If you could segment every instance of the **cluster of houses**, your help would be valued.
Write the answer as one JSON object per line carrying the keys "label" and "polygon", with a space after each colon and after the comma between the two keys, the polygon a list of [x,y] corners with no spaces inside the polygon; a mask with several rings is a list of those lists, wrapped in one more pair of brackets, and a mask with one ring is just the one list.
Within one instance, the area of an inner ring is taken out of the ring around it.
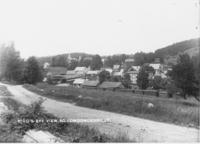
{"label": "cluster of houses", "polygon": [[[73,70],[67,70],[67,68],[63,67],[52,67],[47,63],[44,64],[44,67],[47,71],[47,77],[51,76],[52,81],[54,81],[54,83],[67,83],[76,87],[96,88],[109,89],[123,88],[123,86],[121,82],[113,82],[107,81],[100,84],[99,83],[99,73],[104,70],[110,73],[111,77],[114,77],[123,78],[126,73],[130,76],[131,84],[132,87],[137,87],[137,76],[139,72],[140,68],[140,66],[135,66],[133,65],[134,59],[126,59],[125,61],[125,65],[115,65],[111,68],[102,68],[99,70],[91,70],[90,68],[84,67],[77,67]],[[154,63],[149,64],[149,66],[153,67],[155,71],[155,73],[149,74],[149,78],[152,79],[156,76],[160,76],[163,78],[167,78],[166,74],[169,69],[168,67],[158,62]],[[128,64],[128,70],[125,71],[125,66],[127,66]],[[47,79],[43,80],[46,81],[46,80]]]}

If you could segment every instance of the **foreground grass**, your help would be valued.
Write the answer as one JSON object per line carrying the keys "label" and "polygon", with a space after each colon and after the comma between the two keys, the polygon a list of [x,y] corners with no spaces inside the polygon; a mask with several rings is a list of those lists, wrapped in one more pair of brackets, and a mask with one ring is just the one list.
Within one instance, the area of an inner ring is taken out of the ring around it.
{"label": "foreground grass", "polygon": [[[49,98],[55,99],[64,102],[69,102],[74,103],[77,105],[96,109],[114,112],[138,117],[157,121],[171,123],[184,126],[197,127],[199,126],[199,105],[197,102],[193,102],[182,100],[160,98],[149,96],[144,96],[130,93],[118,92],[107,91],[87,89],[83,89],[71,87],[59,87],[42,83],[35,86],[31,85],[25,85],[23,86],[29,90]],[[154,107],[150,108],[148,106],[149,103],[153,103]]]}
{"label": "foreground grass", "polygon": [[12,95],[7,89],[5,86],[0,85],[0,96],[12,96]]}
{"label": "foreground grass", "polygon": [[[124,135],[122,135],[118,138],[114,138],[100,133],[98,130],[89,128],[88,126],[85,126],[74,123],[73,123],[62,122],[50,123],[45,120],[54,119],[59,119],[54,116],[45,112],[41,106],[42,102],[43,101],[41,101],[34,103],[30,106],[25,106],[11,98],[5,98],[7,99],[3,99],[4,103],[9,107],[9,109],[13,111],[11,113],[7,113],[3,116],[5,124],[0,126],[0,142],[21,142],[21,140],[26,131],[33,129],[40,130],[48,131],[54,135],[58,137],[59,137],[66,142],[132,142]],[[20,120],[18,119],[22,119],[35,120],[42,119],[45,121],[41,123],[20,123],[16,120]]]}

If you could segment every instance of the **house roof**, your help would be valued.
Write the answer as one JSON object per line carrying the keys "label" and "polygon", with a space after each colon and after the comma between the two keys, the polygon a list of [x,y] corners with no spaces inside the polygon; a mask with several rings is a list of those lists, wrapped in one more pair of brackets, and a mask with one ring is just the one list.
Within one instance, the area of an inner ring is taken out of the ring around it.
{"label": "house roof", "polygon": [[106,68],[103,70],[110,72],[108,73],[112,73],[114,71],[110,68]]}
{"label": "house roof", "polygon": [[43,65],[43,68],[46,69],[51,65],[47,62],[46,61]]}
{"label": "house roof", "polygon": [[148,65],[152,67],[156,70],[158,70],[160,68],[161,64],[150,64]]}
{"label": "house roof", "polygon": [[99,83],[99,81],[90,81],[86,80],[85,82],[84,80],[83,86],[93,86],[94,87],[98,85]]}
{"label": "house roof", "polygon": [[122,85],[122,83],[120,82],[104,82],[98,87],[103,88],[120,88]]}
{"label": "house roof", "polygon": [[115,72],[114,71],[113,76],[122,76],[124,71],[122,68],[119,72]]}
{"label": "house roof", "polygon": [[87,68],[85,67],[76,67],[74,71],[87,71]]}
{"label": "house roof", "polygon": [[100,72],[98,71],[89,71],[85,74],[92,75],[96,75]]}
{"label": "house roof", "polygon": [[76,74],[74,70],[69,70],[65,73],[68,75],[72,75]]}
{"label": "house roof", "polygon": [[67,70],[67,68],[63,67],[48,67],[48,73],[51,73],[53,75],[66,74]]}
{"label": "house roof", "polygon": [[130,59],[126,59],[125,62],[134,62],[134,59],[128,58]]}
{"label": "house roof", "polygon": [[119,69],[120,67],[120,65],[115,65],[114,64],[113,69]]}
{"label": "house roof", "polygon": [[83,84],[85,80],[80,78],[76,79],[75,79],[73,83],[74,84]]}
{"label": "house roof", "polygon": [[64,75],[63,77],[68,80],[71,79],[80,78],[84,76],[77,74],[73,74],[75,75]]}
{"label": "house roof", "polygon": [[92,57],[85,57],[84,60],[92,60]]}
{"label": "house roof", "polygon": [[133,66],[128,69],[128,73],[137,72],[139,72],[140,66]]}
{"label": "house roof", "polygon": [[141,66],[132,66],[132,68],[133,68],[137,71],[139,71],[140,67]]}

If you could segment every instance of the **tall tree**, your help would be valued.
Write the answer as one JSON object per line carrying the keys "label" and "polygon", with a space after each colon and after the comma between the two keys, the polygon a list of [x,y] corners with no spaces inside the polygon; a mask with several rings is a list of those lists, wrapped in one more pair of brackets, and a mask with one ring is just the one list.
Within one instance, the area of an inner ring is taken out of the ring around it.
{"label": "tall tree", "polygon": [[99,82],[102,83],[102,82],[110,80],[110,76],[111,77],[109,72],[104,70],[105,71],[101,71],[99,74]]}
{"label": "tall tree", "polygon": [[140,53],[136,53],[134,56],[134,61],[135,65],[140,65],[140,66],[144,64],[145,62],[146,64],[145,56],[146,54],[142,52],[138,52]]}
{"label": "tall tree", "polygon": [[94,70],[100,70],[100,69],[103,65],[101,58],[99,55],[94,55],[96,56],[93,56],[91,64],[91,69]]}
{"label": "tall tree", "polygon": [[167,94],[169,98],[172,98],[175,93],[178,92],[178,89],[175,84],[174,81],[169,78],[167,81],[166,88]]}
{"label": "tall tree", "polygon": [[40,66],[39,66],[38,62],[35,57],[32,57],[28,58],[28,59],[26,63],[24,74],[24,78],[25,82],[29,83],[30,84],[34,84],[42,80],[42,74]]}
{"label": "tall tree", "polygon": [[67,57],[64,55],[60,55],[52,57],[51,66],[56,67],[67,67],[68,66]]}
{"label": "tall tree", "polygon": [[165,89],[165,87],[167,84],[167,79],[164,79],[160,76],[154,76],[153,81],[152,79],[150,83],[153,88],[157,90],[160,89]]}
{"label": "tall tree", "polygon": [[20,57],[20,53],[14,49],[14,43],[11,43],[11,44],[7,46],[3,45],[0,49],[0,74],[1,78],[5,78],[5,79],[10,81],[21,82],[21,81],[23,77],[23,70],[24,62]]}
{"label": "tall tree", "polygon": [[70,60],[72,61],[68,64],[68,69],[70,70],[74,70],[78,65],[78,61],[74,60]]}
{"label": "tall tree", "polygon": [[199,100],[198,95],[198,82],[195,78],[194,67],[192,62],[189,56],[190,55],[184,54],[180,54],[179,57],[177,65],[173,66],[171,74],[172,79],[175,81],[176,86],[182,90],[182,96],[186,99],[188,94],[188,96],[191,95],[195,96],[195,98]]}
{"label": "tall tree", "polygon": [[112,68],[114,64],[113,60],[111,56],[108,56],[104,63],[104,66],[107,67],[108,67]]}
{"label": "tall tree", "polygon": [[124,76],[122,83],[123,84],[125,88],[130,88],[131,80],[130,76],[127,72]]}
{"label": "tall tree", "polygon": [[81,58],[81,59],[78,65],[81,66],[85,67],[89,67],[91,63],[91,60],[86,58]]}
{"label": "tall tree", "polygon": [[140,89],[146,89],[148,87],[149,83],[149,74],[147,70],[146,71],[147,67],[146,69],[147,66],[142,66],[139,71],[138,75],[137,76],[137,85],[138,85]]}

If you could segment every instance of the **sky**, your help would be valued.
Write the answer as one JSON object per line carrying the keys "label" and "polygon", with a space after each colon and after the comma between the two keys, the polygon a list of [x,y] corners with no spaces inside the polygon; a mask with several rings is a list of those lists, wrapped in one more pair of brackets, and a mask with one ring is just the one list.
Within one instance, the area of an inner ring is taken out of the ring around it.
{"label": "sky", "polygon": [[15,43],[15,47],[24,59],[30,56],[44,56],[75,52],[83,52],[93,54],[108,55],[124,53],[127,54],[133,54],[140,51],[147,52],[152,52],[159,48],[184,40],[199,37],[199,12],[200,12],[198,0],[0,0],[0,43],[6,43],[12,41]]}

